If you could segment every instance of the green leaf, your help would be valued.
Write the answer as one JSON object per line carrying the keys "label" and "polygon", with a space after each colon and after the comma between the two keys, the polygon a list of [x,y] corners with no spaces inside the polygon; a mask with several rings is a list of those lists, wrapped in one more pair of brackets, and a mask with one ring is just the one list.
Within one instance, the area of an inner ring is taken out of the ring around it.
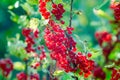
{"label": "green leaf", "polygon": [[21,7],[26,11],[28,15],[33,14],[31,13],[35,10],[27,3],[23,3],[25,4],[21,4]]}
{"label": "green leaf", "polygon": [[62,70],[57,70],[52,74],[55,76],[60,76],[64,74],[64,71]]}
{"label": "green leaf", "polygon": [[38,0],[27,0],[28,3],[32,5],[37,5],[38,4]]}
{"label": "green leaf", "polygon": [[110,54],[109,57],[110,60],[116,60],[116,61],[120,59],[120,43],[116,44],[114,48]]}
{"label": "green leaf", "polygon": [[78,44],[81,50],[84,50],[82,51],[86,53],[87,52],[87,48],[85,44],[80,38],[78,35],[74,34],[75,37],[78,42]]}
{"label": "green leaf", "polygon": [[93,10],[96,15],[100,17],[105,18],[109,20],[113,20],[113,17],[112,17],[102,10],[100,9],[96,9],[94,8]]}
{"label": "green leaf", "polygon": [[35,18],[31,18],[28,25],[26,26],[34,30],[36,30],[37,26],[38,28],[39,23],[39,19]]}
{"label": "green leaf", "polygon": [[49,65],[49,61],[45,58],[42,62],[43,64],[42,65],[42,69],[46,69]]}
{"label": "green leaf", "polygon": [[103,0],[103,2],[95,8],[98,9],[100,9],[102,7],[111,0]]}
{"label": "green leaf", "polygon": [[62,80],[75,80],[70,76],[73,76],[73,74],[71,73],[64,73],[64,74],[61,79]]}
{"label": "green leaf", "polygon": [[14,13],[13,11],[9,10],[7,11],[12,15],[10,17],[12,21],[17,22],[19,17],[19,16]]}
{"label": "green leaf", "polygon": [[21,62],[14,62],[14,69],[16,70],[20,70],[20,71],[25,69],[25,65]]}
{"label": "green leaf", "polygon": [[19,36],[20,37],[17,33],[16,38],[14,38],[8,39],[8,50],[10,54],[19,58],[23,60],[25,58],[27,58],[31,55],[27,54],[27,53],[25,49],[26,45],[23,41],[19,40]]}

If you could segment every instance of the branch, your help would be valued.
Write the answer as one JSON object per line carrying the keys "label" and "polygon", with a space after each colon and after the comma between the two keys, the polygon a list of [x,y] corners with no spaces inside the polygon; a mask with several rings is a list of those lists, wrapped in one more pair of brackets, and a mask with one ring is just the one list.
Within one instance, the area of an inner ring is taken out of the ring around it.
{"label": "branch", "polygon": [[71,77],[75,79],[73,80],[78,80],[78,77],[74,76]]}
{"label": "branch", "polygon": [[54,2],[55,1],[51,0],[52,4],[54,4]]}
{"label": "branch", "polygon": [[71,27],[72,23],[72,14],[73,4],[73,0],[71,0],[70,9],[70,18],[69,23],[69,27]]}

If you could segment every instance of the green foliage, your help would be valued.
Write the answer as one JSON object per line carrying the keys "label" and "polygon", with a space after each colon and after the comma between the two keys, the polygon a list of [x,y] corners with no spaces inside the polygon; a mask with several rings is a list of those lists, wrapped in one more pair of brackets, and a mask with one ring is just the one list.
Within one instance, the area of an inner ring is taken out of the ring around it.
{"label": "green foliage", "polygon": [[15,36],[17,37],[15,38],[8,39],[8,50],[10,54],[15,56],[23,60],[24,59],[29,57],[29,54],[27,54],[24,48],[26,47],[26,44],[21,40],[19,40],[19,36],[20,38],[19,34]]}
{"label": "green foliage", "polygon": [[32,5],[37,5],[38,4],[38,0],[27,0],[28,3]]}
{"label": "green foliage", "polygon": [[74,74],[70,73],[64,73],[61,79],[62,80],[75,80],[70,76]]}
{"label": "green foliage", "polygon": [[25,70],[25,64],[24,64],[21,62],[14,62],[14,69],[17,70],[21,71]]}
{"label": "green foliage", "polygon": [[[6,52],[11,54],[11,55],[16,57],[19,59],[23,60],[27,58],[29,59],[31,57],[25,50],[26,44],[23,39],[25,39],[20,35],[22,34],[16,34],[20,32],[17,31],[20,31],[21,33],[21,28],[26,27],[28,27],[34,29],[39,28],[41,35],[40,33],[41,38],[37,40],[36,41],[38,46],[40,44],[45,45],[44,40],[42,39],[44,32],[43,30],[48,22],[48,20],[43,19],[43,18],[38,11],[38,0],[2,0],[0,4],[1,9],[0,12],[0,48],[1,46],[0,52],[3,58]],[[112,20],[115,18],[110,14],[112,13],[107,5],[109,5],[110,1],[111,0],[103,0],[103,2],[100,0],[91,0],[93,1],[87,0],[74,0],[73,11],[73,18],[72,22],[73,26],[75,29],[73,33],[75,35],[72,35],[77,43],[77,45],[78,51],[82,52],[86,55],[87,52],[91,52],[92,54],[91,60],[92,59],[94,59],[97,65],[98,65],[103,68],[107,75],[106,80],[110,80],[111,76],[110,77],[111,73],[107,68],[111,68],[114,67],[119,68],[119,66],[116,66],[114,62],[113,62],[106,64],[105,63],[105,58],[102,53],[102,51],[100,47],[98,47],[98,44],[94,36],[94,33],[98,30],[102,31],[107,30],[110,32],[113,32],[113,36],[114,35],[117,33],[115,29],[116,27],[116,25],[112,24],[108,24],[108,21]],[[60,70],[55,70],[53,74],[53,76],[58,77],[62,80],[75,80],[70,76],[77,76],[79,80],[84,80],[84,78],[78,75],[79,71],[74,74],[70,73],[65,73],[64,71]],[[63,20],[65,21],[65,25],[61,25],[63,26],[61,27],[65,29],[68,25],[69,23],[69,16],[70,4],[70,0],[54,0],[56,4],[61,3],[63,4],[66,11],[62,19]],[[47,68],[52,64],[54,67],[54,61],[51,60],[49,55],[49,51],[47,51],[46,46],[45,48],[47,52],[47,59],[43,59],[41,67],[37,70],[47,73],[48,72]],[[120,58],[120,44],[117,44],[110,54],[109,57],[110,60],[118,61]],[[18,71],[22,71],[25,70],[25,63],[23,63],[19,61],[17,63],[15,60],[14,65],[14,69]],[[36,72],[35,69],[29,67],[29,73],[32,72]],[[35,62],[37,61],[35,60],[31,61],[31,59],[29,65]],[[49,4],[48,9],[51,9],[51,3],[47,3]],[[2,75],[0,73],[0,80],[1,80]],[[13,37],[16,36],[15,38],[11,38],[9,37]],[[87,78],[90,80],[91,80],[91,78]],[[16,80],[15,77],[14,80]],[[111,27],[112,25],[112,29]]]}
{"label": "green foliage", "polygon": [[56,77],[58,77],[64,74],[65,72],[62,70],[57,70],[52,74]]}

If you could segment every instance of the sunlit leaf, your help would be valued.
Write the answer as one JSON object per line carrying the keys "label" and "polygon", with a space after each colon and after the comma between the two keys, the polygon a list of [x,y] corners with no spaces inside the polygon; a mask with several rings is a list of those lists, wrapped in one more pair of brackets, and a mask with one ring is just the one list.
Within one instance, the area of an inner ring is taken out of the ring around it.
{"label": "sunlit leaf", "polygon": [[31,20],[30,20],[28,25],[26,26],[34,30],[36,30],[37,26],[38,28],[39,23],[39,19],[35,18],[31,18]]}
{"label": "sunlit leaf", "polygon": [[62,70],[57,70],[52,74],[55,76],[60,76],[64,74],[64,71]]}
{"label": "sunlit leaf", "polygon": [[34,5],[38,4],[38,0],[27,0],[28,3],[32,5]]}
{"label": "sunlit leaf", "polygon": [[25,65],[21,62],[14,62],[14,69],[16,70],[20,70],[20,71],[25,69]]}
{"label": "sunlit leaf", "polygon": [[112,17],[102,10],[100,9],[96,9],[94,8],[93,10],[96,15],[109,20],[113,20],[113,17]]}

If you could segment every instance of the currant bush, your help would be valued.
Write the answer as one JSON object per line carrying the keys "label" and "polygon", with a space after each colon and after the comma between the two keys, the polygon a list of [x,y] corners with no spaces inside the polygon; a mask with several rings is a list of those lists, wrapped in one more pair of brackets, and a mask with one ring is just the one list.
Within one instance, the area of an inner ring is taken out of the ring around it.
{"label": "currant bush", "polygon": [[[8,8],[11,15],[11,19],[18,24],[21,30],[21,34],[16,34],[16,38],[8,38],[8,53],[3,57],[9,57],[11,58],[0,59],[0,80],[57,80],[112,80],[120,80],[120,70],[119,66],[120,62],[120,33],[120,1],[114,0],[103,0],[102,4],[96,7],[95,6],[98,5],[91,2],[84,1],[82,3],[87,3],[87,7],[81,8],[84,6],[80,4],[78,7],[78,2],[82,2],[82,1],[68,0],[21,0],[15,2],[14,6],[10,5]],[[95,7],[93,11],[96,15],[95,21],[90,21],[95,18],[90,17],[93,13],[89,13],[91,6]],[[20,8],[24,9],[22,15],[16,13],[15,11]],[[87,32],[88,37],[84,37],[84,31]],[[100,26],[98,27],[85,27],[82,26]],[[103,9],[106,4],[107,10]],[[94,1],[95,3],[99,3],[99,1]],[[77,8],[80,8],[84,10],[78,10]],[[108,7],[108,2],[111,5]],[[10,32],[8,31],[6,34]],[[92,43],[89,41],[93,41]],[[79,26],[81,27],[76,27]]]}

